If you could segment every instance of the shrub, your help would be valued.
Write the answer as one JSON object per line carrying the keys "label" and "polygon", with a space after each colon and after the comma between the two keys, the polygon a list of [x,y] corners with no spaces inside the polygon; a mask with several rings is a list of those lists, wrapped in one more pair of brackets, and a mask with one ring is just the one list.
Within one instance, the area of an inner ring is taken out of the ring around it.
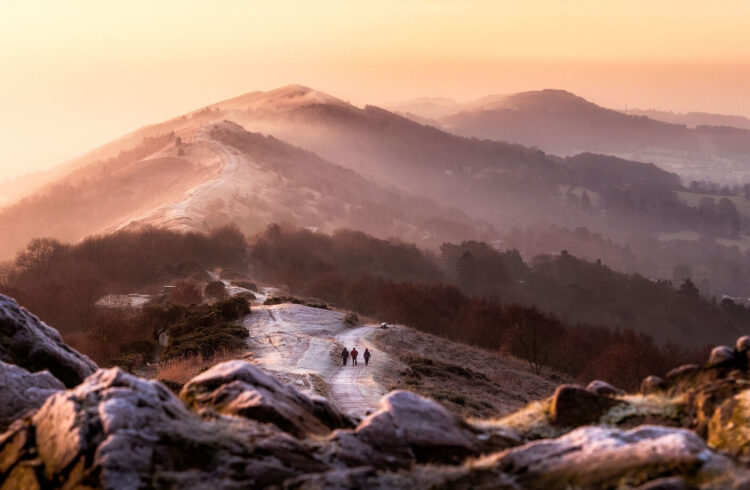
{"label": "shrub", "polygon": [[227,294],[225,284],[221,281],[212,281],[207,284],[204,290],[205,297],[208,297],[221,300],[226,298]]}
{"label": "shrub", "polygon": [[202,300],[202,296],[200,291],[191,281],[179,281],[169,293],[169,301],[175,304],[182,305],[188,305],[200,303]]}
{"label": "shrub", "polygon": [[231,323],[250,312],[250,308],[246,299],[235,296],[211,305],[204,304],[187,307],[171,307],[159,313],[149,312],[149,316],[157,319],[156,324],[163,322],[167,323],[167,330],[169,334],[169,342],[162,354],[162,359],[199,355],[210,356],[222,350],[231,350],[243,347],[249,334],[245,327]]}
{"label": "shrub", "polygon": [[248,281],[232,281],[231,284],[235,286],[250,290],[250,291],[257,292],[258,288],[256,284],[252,282]]}
{"label": "shrub", "polygon": [[353,313],[349,313],[345,316],[344,321],[344,323],[349,326],[354,326],[359,325],[360,321],[359,316]]}

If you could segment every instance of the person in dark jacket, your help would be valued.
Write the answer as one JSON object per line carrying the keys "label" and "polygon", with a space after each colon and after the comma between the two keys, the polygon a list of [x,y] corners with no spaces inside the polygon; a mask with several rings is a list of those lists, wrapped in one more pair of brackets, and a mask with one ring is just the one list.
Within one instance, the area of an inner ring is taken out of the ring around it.
{"label": "person in dark jacket", "polygon": [[356,365],[358,364],[357,362],[358,352],[355,347],[354,346],[351,352],[352,361],[352,365]]}
{"label": "person in dark jacket", "polygon": [[346,366],[349,355],[349,353],[346,348],[344,348],[341,354],[343,365]]}
{"label": "person in dark jacket", "polygon": [[364,354],[363,354],[366,367],[369,363],[369,361],[371,357],[371,353],[370,353],[369,349],[366,348]]}

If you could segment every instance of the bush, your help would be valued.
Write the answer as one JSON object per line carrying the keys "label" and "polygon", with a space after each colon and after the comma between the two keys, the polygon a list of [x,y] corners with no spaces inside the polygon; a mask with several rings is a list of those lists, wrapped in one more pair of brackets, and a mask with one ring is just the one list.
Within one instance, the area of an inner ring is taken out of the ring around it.
{"label": "bush", "polygon": [[250,290],[254,292],[258,292],[258,288],[256,284],[252,282],[248,281],[232,281],[231,284],[235,286]]}
{"label": "bush", "polygon": [[200,355],[205,356],[211,356],[222,350],[232,350],[244,347],[246,340],[249,335],[248,329],[243,326],[231,323],[250,312],[250,308],[246,299],[235,296],[211,305],[204,304],[187,307],[171,307],[160,312],[149,311],[148,316],[156,320],[154,324],[160,324],[167,323],[167,330],[169,334],[169,342],[162,354],[162,359]]}
{"label": "bush", "polygon": [[225,284],[221,281],[212,281],[207,284],[204,290],[204,293],[206,297],[217,299],[221,300],[226,298],[227,294]]}
{"label": "bush", "polygon": [[263,304],[267,306],[271,305],[275,305],[287,303],[298,304],[310,307],[328,310],[330,309],[328,305],[324,303],[319,300],[311,299],[305,299],[292,296],[277,296],[273,297],[270,297],[265,300]]}
{"label": "bush", "polygon": [[192,282],[186,281],[179,281],[169,293],[169,301],[175,304],[183,305],[199,304],[202,300],[202,296],[200,291]]}
{"label": "bush", "polygon": [[344,323],[349,326],[354,326],[359,325],[360,321],[359,316],[353,313],[348,313],[344,319]]}

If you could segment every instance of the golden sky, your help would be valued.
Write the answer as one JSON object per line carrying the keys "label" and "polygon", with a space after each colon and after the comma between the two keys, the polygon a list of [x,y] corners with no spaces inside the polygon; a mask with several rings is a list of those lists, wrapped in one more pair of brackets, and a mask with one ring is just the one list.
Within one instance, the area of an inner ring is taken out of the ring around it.
{"label": "golden sky", "polygon": [[382,104],[425,95],[469,99],[485,95],[543,88],[564,88],[608,107],[656,108],[681,111],[697,110],[750,115],[750,1],[746,0],[486,0],[441,1],[415,0],[275,0],[264,2],[220,0],[54,0],[0,0],[0,180],[36,169],[52,166],[138,127],[253,90],[265,90],[292,83],[308,85],[356,103]]}

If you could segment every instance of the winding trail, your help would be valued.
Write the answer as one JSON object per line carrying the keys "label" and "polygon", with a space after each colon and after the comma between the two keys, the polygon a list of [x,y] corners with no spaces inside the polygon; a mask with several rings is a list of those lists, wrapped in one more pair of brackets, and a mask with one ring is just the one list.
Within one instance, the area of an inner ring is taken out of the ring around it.
{"label": "winding trail", "polygon": [[[374,369],[382,368],[382,362],[387,358],[383,353],[374,348],[368,339],[374,330],[374,326],[363,326],[348,329],[335,337],[336,341],[350,350],[355,346],[359,352],[358,365],[352,365],[351,357],[347,366],[341,366],[329,381],[331,397],[340,410],[360,416],[364,415],[375,407],[383,392],[382,387],[373,379]],[[364,355],[365,348],[369,349],[372,355],[370,366],[365,366]]]}
{"label": "winding trail", "polygon": [[[297,385],[301,389],[328,393],[329,399],[342,411],[361,417],[377,407],[379,400],[388,391],[375,381],[377,372],[388,368],[387,355],[376,349],[368,339],[375,330],[375,326],[348,327],[344,322],[344,313],[293,304],[281,304],[272,306],[254,305],[252,313],[245,318],[244,323],[249,332],[248,349],[254,361],[264,368],[275,373],[280,378]],[[359,366],[342,366],[339,354],[344,345],[350,350],[356,346],[360,353]],[[366,346],[372,354],[372,363],[366,367],[362,356]],[[325,389],[319,389],[321,382],[325,384]]]}

